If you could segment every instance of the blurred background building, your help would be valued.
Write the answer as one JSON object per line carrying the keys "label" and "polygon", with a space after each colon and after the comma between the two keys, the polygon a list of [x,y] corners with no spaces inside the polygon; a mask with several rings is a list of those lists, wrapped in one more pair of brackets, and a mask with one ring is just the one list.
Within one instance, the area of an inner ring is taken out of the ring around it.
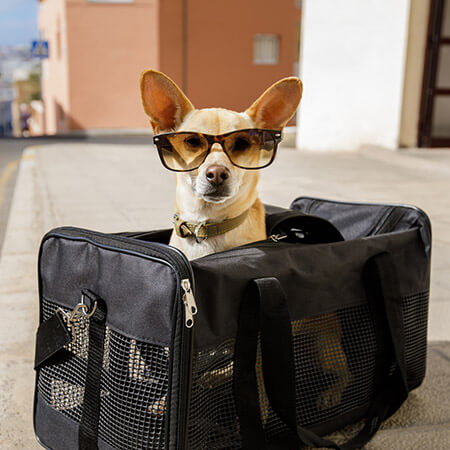
{"label": "blurred background building", "polygon": [[40,98],[39,88],[39,63],[31,57],[29,44],[19,44],[21,45],[0,46],[0,137],[5,136],[21,136],[20,121],[20,105],[23,104],[22,110],[30,108],[30,102]]}
{"label": "blurred background building", "polygon": [[162,70],[178,83],[197,108],[219,106],[242,111],[271,84],[280,78],[297,73],[300,16],[299,1],[284,0],[276,4],[269,0],[229,0],[225,2],[212,2],[208,0],[40,0],[39,25],[41,37],[49,42],[50,57],[42,62],[42,96],[45,112],[45,133],[52,134],[76,130],[115,129],[141,130],[149,128],[140,103],[139,90],[139,74],[147,68]]}
{"label": "blurred background building", "polygon": [[[143,70],[151,68],[163,71],[176,81],[198,108],[218,106],[242,111],[272,83],[285,76],[300,75],[304,84],[304,95],[297,119],[292,122],[296,136],[291,143],[301,149],[316,150],[356,150],[367,144],[394,149],[401,147],[450,147],[450,0],[279,0],[230,0],[223,2],[202,0],[35,0],[39,6],[38,18],[40,38],[49,42],[49,57],[42,60],[39,73],[35,62],[27,61],[26,73],[12,78],[12,70],[2,70],[2,64],[8,68],[12,54],[17,62],[20,49],[10,54],[0,47],[0,133],[21,134],[20,116],[29,114],[27,134],[122,133],[151,132],[139,99],[139,76]],[[35,73],[41,74],[39,96],[35,88]]]}

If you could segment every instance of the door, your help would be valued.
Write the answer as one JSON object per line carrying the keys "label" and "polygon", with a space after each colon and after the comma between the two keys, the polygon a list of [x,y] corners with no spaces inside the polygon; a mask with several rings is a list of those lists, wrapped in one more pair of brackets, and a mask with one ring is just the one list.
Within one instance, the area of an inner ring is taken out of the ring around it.
{"label": "door", "polygon": [[432,0],[431,4],[424,73],[421,110],[421,116],[419,126],[419,147],[450,147],[450,0]]}

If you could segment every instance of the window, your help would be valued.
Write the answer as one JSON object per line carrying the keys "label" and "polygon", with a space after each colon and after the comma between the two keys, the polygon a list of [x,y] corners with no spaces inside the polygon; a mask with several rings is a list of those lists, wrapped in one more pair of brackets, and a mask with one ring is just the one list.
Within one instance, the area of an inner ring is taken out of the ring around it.
{"label": "window", "polygon": [[272,34],[257,34],[254,38],[254,63],[262,65],[274,65],[278,64],[279,56],[279,36]]}

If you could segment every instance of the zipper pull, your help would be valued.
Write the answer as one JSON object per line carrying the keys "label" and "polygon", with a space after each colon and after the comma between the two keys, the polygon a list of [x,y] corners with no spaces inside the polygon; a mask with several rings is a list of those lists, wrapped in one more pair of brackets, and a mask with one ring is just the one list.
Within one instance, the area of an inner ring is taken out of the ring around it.
{"label": "zipper pull", "polygon": [[283,239],[287,238],[287,236],[288,235],[279,233],[280,234],[274,234],[269,236],[268,239],[270,239],[274,242],[278,242]]}
{"label": "zipper pull", "polygon": [[190,281],[189,279],[184,279],[180,282],[184,291],[183,302],[185,306],[185,324],[187,328],[191,328],[194,323],[193,317],[197,312],[197,307],[194,296],[192,292]]}

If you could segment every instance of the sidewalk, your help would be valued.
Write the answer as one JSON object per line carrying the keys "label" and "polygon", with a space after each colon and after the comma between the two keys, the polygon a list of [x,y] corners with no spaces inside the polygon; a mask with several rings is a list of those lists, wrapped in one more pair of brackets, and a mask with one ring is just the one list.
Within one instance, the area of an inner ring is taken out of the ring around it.
{"label": "sidewalk", "polygon": [[[34,376],[32,366],[38,305],[36,268],[38,247],[41,236],[51,228],[62,225],[71,225],[108,232],[152,229],[171,226],[174,198],[174,176],[162,167],[153,147],[139,146],[64,143],[31,148],[25,152],[21,162],[2,254],[0,258],[0,303],[2,310],[0,327],[0,448],[17,449],[41,448],[35,443],[32,426],[32,405]],[[433,341],[450,341],[450,157],[450,153],[428,152],[390,152],[370,147],[359,153],[306,153],[284,148],[280,150],[275,163],[261,173],[260,192],[263,202],[286,206],[297,196],[306,195],[346,200],[409,203],[423,208],[430,216],[433,226],[432,288],[431,294],[429,338]],[[450,343],[433,342],[430,348],[428,372],[423,386],[411,395],[408,401],[376,437],[368,448],[423,449],[450,448],[450,399],[448,394],[450,373]]]}

